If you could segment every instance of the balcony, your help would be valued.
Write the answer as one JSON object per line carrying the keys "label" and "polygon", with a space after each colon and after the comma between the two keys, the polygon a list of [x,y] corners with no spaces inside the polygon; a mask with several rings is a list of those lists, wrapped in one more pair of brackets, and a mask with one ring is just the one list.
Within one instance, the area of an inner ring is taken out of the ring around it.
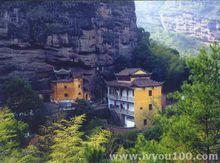
{"label": "balcony", "polygon": [[128,102],[134,103],[132,102],[134,102],[134,98],[132,97],[124,96],[112,95],[108,94],[108,98],[110,99],[123,101]]}
{"label": "balcony", "polygon": [[134,111],[127,110],[125,109],[121,109],[117,107],[111,107],[110,110],[114,111],[119,114],[121,114],[128,115],[133,117],[134,115]]}

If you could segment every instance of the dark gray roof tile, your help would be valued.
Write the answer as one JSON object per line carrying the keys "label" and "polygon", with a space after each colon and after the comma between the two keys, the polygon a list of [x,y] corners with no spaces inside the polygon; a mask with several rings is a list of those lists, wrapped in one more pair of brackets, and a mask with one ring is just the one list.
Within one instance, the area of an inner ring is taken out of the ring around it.
{"label": "dark gray roof tile", "polygon": [[138,87],[151,87],[160,86],[164,83],[160,82],[159,82],[149,79],[136,79],[134,80],[132,85]]}
{"label": "dark gray roof tile", "polygon": [[[144,71],[145,73],[145,71],[140,68],[125,68],[125,69],[121,71],[118,73],[115,74],[118,76],[128,76],[132,75],[136,72],[140,70]],[[147,71],[146,73],[148,74]]]}

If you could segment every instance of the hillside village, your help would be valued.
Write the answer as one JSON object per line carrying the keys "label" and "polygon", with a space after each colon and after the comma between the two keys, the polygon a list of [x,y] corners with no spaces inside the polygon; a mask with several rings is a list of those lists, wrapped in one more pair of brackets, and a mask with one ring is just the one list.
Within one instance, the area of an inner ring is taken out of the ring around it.
{"label": "hillside village", "polygon": [[165,45],[173,48],[178,50],[182,56],[191,54],[191,53],[196,55],[198,53],[201,46],[208,46],[214,42],[219,42],[220,38],[219,29],[219,1],[211,1],[205,0],[207,1],[156,1],[146,2],[136,1],[136,13],[138,17],[137,22],[138,27],[141,27],[150,32],[152,39],[157,41]]}
{"label": "hillside village", "polygon": [[165,30],[173,31],[176,32],[180,33],[184,33],[190,36],[198,38],[207,43],[212,43],[216,41],[219,41],[220,37],[220,21],[216,20],[210,20],[206,18],[198,18],[195,14],[188,12],[189,13],[186,12],[184,13],[175,14],[171,15],[161,14],[160,16],[162,25]]}

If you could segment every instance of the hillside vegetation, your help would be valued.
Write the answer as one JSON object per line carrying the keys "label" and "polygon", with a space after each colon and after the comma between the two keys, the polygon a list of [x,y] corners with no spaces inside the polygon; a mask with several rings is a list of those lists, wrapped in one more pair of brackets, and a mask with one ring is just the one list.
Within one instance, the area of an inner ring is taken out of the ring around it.
{"label": "hillside vegetation", "polygon": [[165,82],[164,84],[164,88],[165,92],[175,91],[175,90],[179,89],[183,81],[187,79],[188,74],[188,70],[186,66],[186,59],[183,57],[181,57],[178,51],[174,49],[167,47],[167,46],[152,40],[149,38],[151,37],[149,32],[145,32],[144,28],[139,28],[138,33],[138,45],[133,54],[131,58],[121,57],[119,57],[116,61],[115,66],[115,70],[113,71],[117,72],[121,70],[126,67],[138,67],[142,68],[147,71],[152,73],[153,75],[152,77],[156,80]]}

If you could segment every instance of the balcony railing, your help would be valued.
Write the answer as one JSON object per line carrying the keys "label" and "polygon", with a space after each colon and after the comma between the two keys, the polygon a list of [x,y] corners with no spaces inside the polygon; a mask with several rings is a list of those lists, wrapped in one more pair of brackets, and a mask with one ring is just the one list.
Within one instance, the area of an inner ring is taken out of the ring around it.
{"label": "balcony railing", "polygon": [[134,116],[134,111],[127,110],[125,109],[121,109],[117,107],[111,107],[110,110],[114,110],[116,113],[121,114],[132,116]]}
{"label": "balcony railing", "polygon": [[134,98],[132,97],[124,96],[112,95],[108,94],[108,98],[115,100],[119,100],[128,102],[132,102],[133,103],[134,102]]}

